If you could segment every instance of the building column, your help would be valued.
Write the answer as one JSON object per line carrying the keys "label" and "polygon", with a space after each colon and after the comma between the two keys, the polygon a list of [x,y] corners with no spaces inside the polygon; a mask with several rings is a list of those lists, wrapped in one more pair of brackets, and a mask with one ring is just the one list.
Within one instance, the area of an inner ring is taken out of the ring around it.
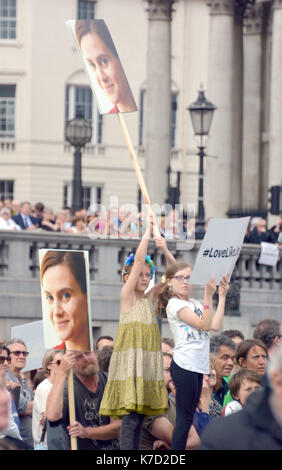
{"label": "building column", "polygon": [[170,141],[171,137],[171,31],[172,7],[174,0],[148,0],[148,33],[147,56],[147,80],[146,121],[146,152],[145,179],[148,191],[152,204],[156,204],[163,205],[167,198],[168,183],[167,172],[170,161],[171,149],[171,145]]}
{"label": "building column", "polygon": [[243,134],[242,157],[242,201],[243,209],[258,209],[260,204],[260,157],[261,125],[261,89],[262,85],[261,81],[262,77],[262,43],[263,9],[262,4],[249,9],[244,21],[243,52],[244,56],[243,77]]}
{"label": "building column", "polygon": [[263,44],[262,48],[263,52],[262,71],[262,85],[261,108],[261,147],[260,170],[260,184],[259,207],[262,208],[267,208],[269,195],[268,190],[269,157],[270,118],[270,94],[271,72],[271,61],[272,39],[272,14],[273,16],[272,5],[269,1],[263,4],[263,19],[264,23],[263,30]]}
{"label": "building column", "polygon": [[282,184],[282,158],[281,154],[282,144],[282,121],[281,117],[282,103],[282,53],[282,0],[273,0],[272,42],[271,69],[270,103],[270,136],[269,159],[269,168],[268,183],[269,187]]}
{"label": "building column", "polygon": [[217,107],[213,120],[207,145],[207,154],[215,157],[217,159],[206,157],[205,185],[206,189],[205,194],[205,204],[207,217],[225,217],[230,207],[230,203],[232,199],[231,183],[232,173],[232,160],[233,152],[232,147],[233,141],[232,137],[233,131],[233,107],[234,97],[233,82],[235,55],[235,39],[234,17],[235,9],[233,0],[213,0],[209,1],[210,9],[209,54],[207,98],[214,103]]}

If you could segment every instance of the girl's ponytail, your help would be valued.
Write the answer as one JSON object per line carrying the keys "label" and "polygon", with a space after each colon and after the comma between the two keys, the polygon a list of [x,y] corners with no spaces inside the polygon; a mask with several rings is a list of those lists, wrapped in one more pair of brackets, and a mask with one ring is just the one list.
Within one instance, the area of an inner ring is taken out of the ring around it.
{"label": "girl's ponytail", "polygon": [[168,266],[165,275],[162,276],[161,280],[162,286],[159,293],[157,305],[156,310],[157,315],[162,318],[166,318],[166,307],[170,299],[178,296],[174,293],[169,286],[166,281],[172,279],[176,273],[191,266],[185,262],[181,261],[179,262],[173,263]]}

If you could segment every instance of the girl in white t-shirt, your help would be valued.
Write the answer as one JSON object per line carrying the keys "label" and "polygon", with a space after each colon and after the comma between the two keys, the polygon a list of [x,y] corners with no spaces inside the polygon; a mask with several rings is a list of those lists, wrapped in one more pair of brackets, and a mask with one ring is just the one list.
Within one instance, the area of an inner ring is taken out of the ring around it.
{"label": "girl in white t-shirt", "polygon": [[216,313],[212,317],[212,298],[216,288],[216,281],[214,277],[206,284],[204,292],[204,306],[196,300],[190,297],[190,286],[189,281],[192,270],[191,266],[184,262],[169,264],[166,274],[162,279],[164,285],[159,297],[158,308],[160,315],[167,318],[172,332],[175,345],[173,360],[171,364],[171,374],[176,390],[176,422],[172,442],[172,450],[178,450],[185,449],[187,438],[193,419],[194,413],[200,397],[202,386],[203,374],[209,374],[209,330],[219,331],[222,323],[224,312],[226,295],[229,287],[227,275],[221,280],[219,288],[219,300]]}

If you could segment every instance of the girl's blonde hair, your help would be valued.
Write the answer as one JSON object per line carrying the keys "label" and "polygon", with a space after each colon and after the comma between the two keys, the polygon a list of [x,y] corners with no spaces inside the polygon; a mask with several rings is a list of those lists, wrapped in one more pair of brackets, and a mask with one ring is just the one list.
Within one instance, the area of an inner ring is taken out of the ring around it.
{"label": "girl's blonde hair", "polygon": [[174,297],[178,296],[171,290],[169,288],[167,281],[171,279],[175,276],[177,272],[187,268],[192,268],[189,264],[183,261],[178,261],[180,262],[173,263],[168,266],[165,275],[165,281],[162,286],[158,297],[158,301],[156,309],[157,315],[163,318],[166,318],[166,307],[169,300]]}

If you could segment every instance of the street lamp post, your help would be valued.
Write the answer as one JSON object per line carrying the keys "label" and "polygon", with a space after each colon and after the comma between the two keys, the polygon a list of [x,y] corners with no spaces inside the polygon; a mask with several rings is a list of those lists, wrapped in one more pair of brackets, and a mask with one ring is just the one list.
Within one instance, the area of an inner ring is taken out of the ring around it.
{"label": "street lamp post", "polygon": [[82,112],[78,109],[76,113],[76,117],[70,120],[66,123],[65,136],[67,141],[75,148],[74,155],[73,169],[72,190],[72,209],[73,213],[78,210],[82,208],[82,189],[81,166],[81,150],[87,143],[91,141],[92,135],[92,127],[91,123],[86,120],[83,116]]}
{"label": "street lamp post", "polygon": [[214,112],[216,108],[211,102],[207,101],[204,91],[201,87],[196,101],[187,108],[189,110],[193,128],[194,134],[200,138],[198,147],[199,151],[198,153],[199,157],[199,177],[198,200],[198,210],[195,234],[196,239],[201,239],[204,237],[205,229],[204,230],[205,220],[204,195],[204,160],[205,152],[204,137],[208,136]]}

